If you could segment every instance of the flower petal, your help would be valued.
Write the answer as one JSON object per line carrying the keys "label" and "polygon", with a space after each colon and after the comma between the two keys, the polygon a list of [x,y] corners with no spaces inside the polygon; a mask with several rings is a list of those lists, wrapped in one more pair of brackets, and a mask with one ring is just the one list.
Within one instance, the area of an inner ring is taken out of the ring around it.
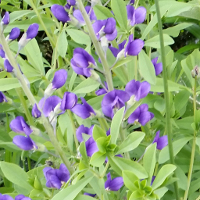
{"label": "flower petal", "polygon": [[54,75],[54,77],[52,83],[52,89],[57,89],[62,87],[65,83],[67,79],[67,71],[65,69],[61,69],[57,71],[56,71]]}
{"label": "flower petal", "polygon": [[26,39],[31,39],[35,38],[38,33],[39,25],[36,23],[32,24],[28,27],[28,28],[26,32],[27,36]]}
{"label": "flower petal", "polygon": [[143,23],[146,17],[146,9],[143,7],[138,7],[135,11],[135,23],[138,24]]}
{"label": "flower petal", "polygon": [[18,135],[13,138],[13,143],[21,149],[26,150],[30,150],[34,149],[35,145],[35,144],[31,138],[30,137],[20,136],[22,135]]}
{"label": "flower petal", "polygon": [[51,10],[53,14],[58,20],[63,22],[64,23],[70,21],[70,18],[68,14],[64,8],[63,6],[57,4],[53,4],[55,5],[51,6]]}

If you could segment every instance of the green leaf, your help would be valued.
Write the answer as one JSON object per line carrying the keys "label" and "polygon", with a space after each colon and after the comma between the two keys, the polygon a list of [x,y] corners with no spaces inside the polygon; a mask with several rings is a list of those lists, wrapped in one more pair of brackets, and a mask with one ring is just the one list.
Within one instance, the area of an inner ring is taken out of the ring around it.
{"label": "green leaf", "polygon": [[108,145],[110,141],[110,136],[106,137],[101,137],[96,140],[97,145],[100,152],[102,153],[106,153],[106,150]]}
{"label": "green leaf", "polygon": [[149,176],[148,181],[148,185],[152,184],[151,183],[152,177],[153,175],[156,162],[156,148],[157,144],[155,143],[151,145],[147,148],[147,149],[144,155],[143,161],[143,165]]}
{"label": "green leaf", "polygon": [[142,132],[138,132],[136,131],[132,133],[128,135],[128,136],[120,145],[118,150],[116,154],[121,154],[121,153],[130,151],[136,148],[137,146],[138,148],[138,146],[143,139],[145,135],[146,134]]}
{"label": "green leaf", "polygon": [[92,175],[88,177],[86,177],[80,180],[74,185],[72,185],[64,189],[63,189],[56,194],[52,199],[53,200],[71,200],[75,199],[75,198],[91,180],[92,180],[93,176]]}
{"label": "green leaf", "polygon": [[66,36],[65,30],[62,30],[62,31],[58,37],[57,44],[57,46],[56,47],[59,55],[64,58],[66,54],[68,46],[68,44]]}
{"label": "green leaf", "polygon": [[121,28],[123,29],[127,29],[127,12],[125,2],[122,0],[112,0],[111,2],[111,6],[112,10],[114,13],[116,19],[120,25]]}
{"label": "green leaf", "polygon": [[[182,138],[177,140],[173,142],[173,149],[174,155],[175,157],[178,153],[188,141],[192,139],[192,137],[184,137]],[[164,163],[169,160],[170,156],[169,158],[169,149],[168,149],[169,147],[167,146],[163,148],[160,152],[158,162],[160,164]]]}
{"label": "green leaf", "polygon": [[37,42],[36,39],[32,39],[24,48],[24,49],[26,53],[27,59],[28,57],[28,62],[43,75],[45,74],[44,69],[42,57],[42,54],[40,50]]}
{"label": "green leaf", "polygon": [[100,84],[96,81],[90,78],[88,78],[83,81],[77,86],[76,86],[72,92],[76,94],[90,93],[91,92],[98,88]]}
{"label": "green leaf", "polygon": [[123,180],[125,185],[129,190],[134,191],[137,189],[134,183],[135,181],[139,180],[137,176],[133,173],[129,171],[123,170],[122,173]]}
{"label": "green leaf", "polygon": [[167,164],[163,166],[159,171],[152,185],[152,189],[154,190],[158,188],[165,180],[165,179],[173,173],[176,168],[176,166],[171,164]]}
{"label": "green leaf", "polygon": [[141,75],[145,80],[151,84],[155,85],[156,83],[156,79],[155,70],[153,65],[150,59],[147,55],[142,49],[141,52],[139,54],[139,70]]}
{"label": "green leaf", "polygon": [[114,17],[108,8],[103,6],[97,5],[93,7],[95,14],[98,20],[103,20],[109,18],[113,18]]}
{"label": "green leaf", "polygon": [[88,35],[83,32],[79,30],[73,29],[68,29],[66,30],[67,32],[74,41],[79,44],[83,44],[88,45],[90,42],[91,44],[91,41],[89,35]]}
{"label": "green leaf", "polygon": [[123,158],[116,156],[112,157],[108,155],[108,158],[112,168],[113,168],[114,171],[120,175],[122,175],[122,172],[123,170],[130,171],[135,174],[137,174],[137,176],[139,179],[143,179],[148,177],[148,175],[144,168],[143,167],[143,166],[136,162],[128,159]]}
{"label": "green leaf", "polygon": [[[160,42],[159,35],[156,36],[150,39],[145,41],[145,46],[149,46],[153,48],[160,48]],[[164,44],[164,46],[168,46],[169,45],[174,44],[174,40],[168,35],[167,34],[163,34]]]}
{"label": "green leaf", "polygon": [[0,79],[0,91],[5,91],[16,88],[21,87],[21,86],[17,78],[2,78],[4,79]]}
{"label": "green leaf", "polygon": [[97,152],[93,154],[90,161],[90,164],[94,166],[98,167],[102,166],[105,161],[106,157],[105,153],[99,152]]}
{"label": "green leaf", "polygon": [[111,123],[110,133],[111,137],[111,143],[116,144],[116,142],[118,137],[121,124],[124,114],[125,107],[124,107],[119,110],[117,112],[114,116]]}
{"label": "green leaf", "polygon": [[160,200],[168,190],[168,188],[166,187],[162,187],[158,189],[153,192],[159,197]]}
{"label": "green leaf", "polygon": [[104,130],[98,126],[96,124],[93,129],[93,137],[95,141],[99,138],[103,137],[107,137],[107,136]]}
{"label": "green leaf", "polygon": [[81,157],[86,165],[88,162],[88,158],[85,145],[85,142],[81,142],[80,147],[80,151]]}
{"label": "green leaf", "polygon": [[0,164],[1,169],[5,177],[11,182],[27,190],[27,194],[28,193],[33,189],[31,185],[27,182],[28,180],[28,176],[24,170],[15,164],[11,163],[9,163],[1,161]]}

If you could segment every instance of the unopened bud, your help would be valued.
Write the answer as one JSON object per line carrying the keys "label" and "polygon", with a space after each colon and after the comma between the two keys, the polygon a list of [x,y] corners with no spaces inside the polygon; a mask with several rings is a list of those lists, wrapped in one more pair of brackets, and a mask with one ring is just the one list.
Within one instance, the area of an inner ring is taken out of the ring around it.
{"label": "unopened bud", "polygon": [[193,78],[198,77],[199,77],[199,67],[197,66],[195,66],[191,72],[191,74]]}

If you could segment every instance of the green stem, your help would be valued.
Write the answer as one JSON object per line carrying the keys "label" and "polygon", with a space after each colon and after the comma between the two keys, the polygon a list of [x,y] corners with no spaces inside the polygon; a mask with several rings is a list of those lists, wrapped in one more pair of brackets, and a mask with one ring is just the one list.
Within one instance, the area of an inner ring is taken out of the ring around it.
{"label": "green stem", "polygon": [[31,5],[37,16],[42,26],[48,37],[50,41],[52,46],[55,47],[55,43],[52,37],[48,31],[42,19],[40,14],[39,14],[38,10],[35,5],[33,1],[31,0],[30,1]]}
{"label": "green stem", "polygon": [[[24,92],[32,105],[36,104],[39,109],[37,102],[28,87],[20,71],[16,61],[13,56],[11,52],[3,34],[0,34],[0,42],[3,47],[4,50],[10,63],[14,68],[15,72],[15,74],[21,85]],[[60,146],[59,142],[57,140],[56,135],[55,137],[53,128],[46,117],[43,115],[43,111],[41,116],[43,123],[43,124],[45,128],[48,133],[50,139],[57,152],[60,156],[63,162],[66,166],[71,174],[72,172],[73,174],[74,170],[71,166],[69,161],[65,155],[65,154],[61,147]],[[2,32],[1,29],[0,32]]]}
{"label": "green stem", "polygon": [[109,165],[109,160],[106,165],[104,170],[100,176],[100,178],[103,178],[105,175],[108,169],[110,164]]}
{"label": "green stem", "polygon": [[76,152],[79,146],[78,141],[76,135],[76,129],[73,118],[72,113],[70,110],[67,110],[70,120],[72,125],[74,138],[75,143],[76,147]]}
{"label": "green stem", "polygon": [[194,117],[194,122],[195,126],[194,131],[194,136],[193,138],[192,149],[190,163],[188,174],[187,189],[185,190],[184,199],[185,200],[189,199],[188,198],[188,194],[190,186],[192,175],[193,168],[195,155],[196,141],[197,129],[196,120],[197,122],[196,115],[196,89],[197,77],[195,77],[195,80],[193,92],[193,101]]}
{"label": "green stem", "polygon": [[96,51],[100,59],[103,66],[105,76],[109,91],[112,91],[114,89],[112,80],[112,76],[111,71],[108,64],[105,55],[104,57],[104,52],[97,38],[93,29],[92,24],[88,15],[86,11],[82,2],[82,0],[77,0],[78,7],[82,14],[85,22],[88,29],[89,34],[94,45]]}
{"label": "green stem", "polygon": [[28,167],[29,172],[31,169],[31,161],[29,157],[27,157]]}
{"label": "green stem", "polygon": [[[172,139],[172,129],[170,117],[170,110],[169,95],[168,84],[167,75],[167,71],[165,55],[164,43],[162,27],[162,24],[160,12],[158,0],[155,0],[156,12],[157,13],[158,25],[160,40],[161,56],[163,67],[163,76],[164,88],[164,92],[166,108],[166,131],[168,135],[168,141],[170,160],[171,164],[174,164],[174,157]],[[175,193],[176,197],[177,200],[179,199],[178,184],[176,181],[174,184]],[[174,175],[175,177],[175,174]]]}

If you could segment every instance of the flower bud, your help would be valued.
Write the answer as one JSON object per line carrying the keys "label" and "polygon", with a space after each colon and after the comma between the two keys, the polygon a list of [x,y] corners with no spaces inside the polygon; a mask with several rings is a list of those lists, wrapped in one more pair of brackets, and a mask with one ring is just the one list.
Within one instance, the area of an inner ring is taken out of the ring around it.
{"label": "flower bud", "polygon": [[4,62],[4,67],[7,72],[12,72],[13,70],[13,68],[8,59],[5,59]]}
{"label": "flower bud", "polygon": [[8,102],[3,92],[0,91],[0,103],[4,102]]}
{"label": "flower bud", "polygon": [[41,116],[41,112],[38,110],[37,105],[38,104],[34,104],[34,105],[32,109],[32,116],[36,118],[39,118]]}
{"label": "flower bud", "polygon": [[10,21],[9,11],[8,13],[7,11],[1,21],[1,24],[4,25],[8,25]]}
{"label": "flower bud", "polygon": [[7,42],[8,41],[14,40],[18,38],[20,34],[20,29],[16,27],[12,29],[10,33],[6,38]]}
{"label": "flower bud", "polygon": [[193,78],[198,77],[199,77],[199,67],[197,66],[195,66],[191,72],[191,74]]}

